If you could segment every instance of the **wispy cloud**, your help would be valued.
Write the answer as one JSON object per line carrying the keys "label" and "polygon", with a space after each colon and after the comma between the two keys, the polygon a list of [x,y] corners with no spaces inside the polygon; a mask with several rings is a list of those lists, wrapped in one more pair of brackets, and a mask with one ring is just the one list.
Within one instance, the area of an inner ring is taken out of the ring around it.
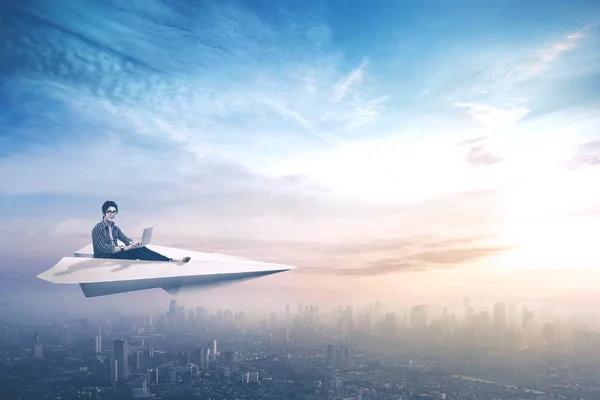
{"label": "wispy cloud", "polygon": [[565,53],[576,48],[579,42],[589,36],[589,32],[593,29],[594,25],[590,24],[575,32],[568,34],[559,40],[537,50],[536,52],[514,68],[507,74],[507,79],[512,83],[519,83],[531,79],[547,70],[550,66],[554,62]]}
{"label": "wispy cloud", "polygon": [[[257,18],[247,20],[254,35],[246,35],[231,26],[230,22],[249,15],[232,10],[209,7],[205,12],[198,14],[193,8],[189,17],[179,16],[181,25],[198,17],[217,21],[205,27],[198,23],[192,28],[174,28],[168,24],[154,25],[154,14],[163,15],[164,5],[146,12],[133,8],[111,23],[106,16],[108,9],[99,6],[96,24],[113,33],[115,27],[127,33],[112,41],[98,35],[98,30],[89,25],[48,12],[23,10],[14,15],[14,21],[22,24],[34,18],[40,23],[30,33],[29,47],[14,57],[14,70],[26,66],[36,74],[43,73],[43,84],[32,74],[28,80],[53,97],[57,97],[77,112],[105,122],[116,116],[121,127],[126,121],[135,133],[152,134],[186,142],[214,139],[215,131],[227,117],[243,116],[259,124],[253,128],[273,126],[265,118],[272,110],[328,142],[337,136],[333,133],[320,133],[324,115],[328,120],[353,119],[357,113],[362,121],[373,118],[374,108],[369,98],[354,98],[354,103],[341,106],[327,117],[325,111],[332,111],[333,102],[320,95],[319,88],[332,87],[340,77],[335,74],[337,59],[325,56],[317,41],[305,42],[294,34],[300,23],[308,30],[322,22],[316,20],[312,22],[291,20],[289,30],[274,33],[268,23]],[[257,65],[267,51],[282,56],[274,67],[290,73],[276,76]],[[290,37],[297,46],[295,55],[286,55],[284,43],[276,39],[282,35]],[[179,45],[167,46],[154,40],[156,28]],[[325,72],[318,75],[304,75],[301,80],[293,78],[297,70],[320,70]],[[345,79],[342,90],[345,94],[359,76],[359,72]],[[131,62],[133,57],[115,49],[128,48],[141,62]],[[13,37],[9,34],[4,40],[9,49],[14,48]],[[206,63],[212,58],[222,66],[219,70]],[[69,12],[81,12],[77,4],[68,6]],[[149,54],[164,53],[164,57],[149,59]],[[303,89],[307,95],[297,96]],[[307,76],[310,83],[306,92]],[[309,54],[317,57],[308,60]],[[60,53],[55,51],[60,43]]]}
{"label": "wispy cloud", "polygon": [[[219,185],[218,180],[239,184],[239,179],[218,173],[226,159],[234,164],[229,171],[243,170],[242,164],[256,160],[256,147],[244,143],[261,143],[261,154],[283,154],[297,151],[294,143],[314,147],[314,138],[327,145],[345,145],[344,130],[366,124],[377,116],[381,98],[363,94],[336,106],[327,93],[342,78],[344,94],[359,80],[364,65],[344,79],[336,72],[339,59],[324,53],[328,33],[319,28],[323,22],[318,19],[297,19],[285,13],[281,17],[291,18],[289,28],[282,27],[276,34],[269,22],[236,9],[210,7],[202,11],[190,7],[188,16],[157,3],[143,10],[132,5],[118,13],[118,19],[111,18],[113,10],[97,4],[96,17],[86,13],[83,20],[67,16],[85,12],[78,3],[69,3],[62,14],[47,5],[36,10],[16,7],[9,20],[9,33],[1,39],[11,61],[12,93],[24,104],[41,95],[53,105],[31,116],[31,130],[48,129],[47,119],[59,111],[75,123],[81,123],[80,129],[64,128],[68,135],[57,134],[56,147],[33,146],[27,154],[16,152],[3,159],[2,183],[18,173],[23,177],[17,185],[1,185],[0,190],[6,194],[29,193],[102,192],[100,184],[110,175],[112,189],[120,194],[139,192],[142,186],[158,184],[171,191]],[[276,75],[258,65],[265,52],[280,55],[279,61],[270,67],[284,72]],[[271,131],[290,138],[291,145],[271,144]],[[240,18],[251,25],[252,36],[233,27]],[[71,167],[52,164],[55,151],[60,152]],[[23,26],[28,26],[26,44],[17,50],[17,42]],[[284,35],[289,37],[296,50],[293,56],[284,49],[291,43],[277,39]],[[158,31],[170,38],[177,46],[154,40]],[[42,170],[62,179],[51,182],[35,172]],[[310,31],[311,40],[302,40],[295,29]],[[213,169],[215,173],[200,177],[195,171]],[[191,23],[197,19],[215,20],[213,24]],[[153,175],[149,176],[144,166],[153,165]],[[115,40],[104,37],[100,32],[111,32]],[[115,160],[107,165],[105,156]],[[8,127],[14,133],[19,126]],[[156,23],[158,19],[171,22]]]}
{"label": "wispy cloud", "polygon": [[408,255],[368,262],[364,265],[356,268],[320,268],[320,272],[325,272],[344,275],[375,276],[394,274],[411,271],[424,271],[439,268],[454,268],[459,265],[463,265],[473,262],[481,261],[513,249],[512,247],[490,247],[484,248],[470,247],[468,248],[448,249],[424,252]]}
{"label": "wispy cloud", "polygon": [[360,82],[363,77],[364,71],[368,63],[367,60],[364,60],[359,67],[354,70],[347,76],[339,81],[335,87],[334,96],[334,101],[335,103],[339,102],[345,98],[348,92],[354,84]]}
{"label": "wispy cloud", "polygon": [[539,77],[548,72],[551,67],[556,64],[559,59],[567,53],[575,50],[580,43],[591,36],[595,25],[590,24],[577,31],[567,33],[559,39],[549,40],[550,43],[540,45],[539,47],[523,54],[518,53],[503,60],[497,60],[498,65],[494,66],[484,74],[482,74],[478,87],[480,91],[495,93],[499,91],[504,92],[517,89],[519,85]]}

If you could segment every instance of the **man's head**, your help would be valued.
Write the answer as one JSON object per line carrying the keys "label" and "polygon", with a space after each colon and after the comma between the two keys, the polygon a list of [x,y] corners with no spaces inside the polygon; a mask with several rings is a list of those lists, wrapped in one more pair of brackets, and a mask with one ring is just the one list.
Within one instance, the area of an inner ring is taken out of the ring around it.
{"label": "man's head", "polygon": [[112,222],[116,216],[118,212],[118,208],[117,204],[113,201],[106,201],[102,206],[103,218],[104,220]]}

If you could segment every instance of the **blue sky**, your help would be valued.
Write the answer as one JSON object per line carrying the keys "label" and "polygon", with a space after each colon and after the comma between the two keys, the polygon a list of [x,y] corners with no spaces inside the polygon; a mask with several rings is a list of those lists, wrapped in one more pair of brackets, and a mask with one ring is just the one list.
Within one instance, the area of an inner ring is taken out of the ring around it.
{"label": "blue sky", "polygon": [[[568,256],[596,232],[592,221],[598,221],[600,146],[599,120],[600,66],[600,5],[593,1],[461,1],[351,2],[247,1],[206,2],[148,1],[4,1],[0,7],[0,216],[2,240],[0,255],[16,260],[7,270],[36,253],[40,258],[39,272],[69,251],[83,246],[104,200],[117,200],[122,211],[119,224],[133,236],[148,224],[156,225],[163,244],[180,243],[200,251],[215,246],[232,253],[299,263],[317,273],[355,269],[357,276],[379,277],[408,270],[490,266],[515,270],[593,266],[589,245],[577,261]],[[423,258],[385,241],[408,237],[414,247],[456,239],[463,247],[446,246]],[[293,244],[312,242],[316,249],[310,258]],[[297,291],[309,294],[310,272]],[[455,259],[456,250],[473,256]],[[378,283],[367,284],[365,297]],[[549,255],[547,248],[563,249]]]}

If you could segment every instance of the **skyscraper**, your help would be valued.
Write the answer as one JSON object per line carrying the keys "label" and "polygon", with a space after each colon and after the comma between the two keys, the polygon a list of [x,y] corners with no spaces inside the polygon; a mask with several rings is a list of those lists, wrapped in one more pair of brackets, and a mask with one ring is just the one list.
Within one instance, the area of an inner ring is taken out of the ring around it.
{"label": "skyscraper", "polygon": [[119,379],[118,375],[119,371],[120,370],[118,361],[114,358],[113,357],[110,361],[110,379],[111,383],[116,383]]}
{"label": "skyscraper", "polygon": [[37,358],[43,358],[43,349],[42,344],[38,343],[36,345],[35,343],[34,353],[34,357]]}
{"label": "skyscraper", "polygon": [[504,331],[506,328],[506,307],[505,303],[501,302],[497,302],[494,306],[493,314],[494,326],[495,331],[499,332],[500,331]]}
{"label": "skyscraper", "polygon": [[101,353],[102,351],[102,341],[101,336],[95,336],[95,343],[94,341],[95,347],[95,353]]}
{"label": "skyscraper", "polygon": [[200,369],[203,370],[208,370],[209,366],[210,349],[208,348],[198,348],[196,349],[195,349],[192,356],[195,363],[197,363]]}
{"label": "skyscraper", "polygon": [[428,307],[425,305],[418,305],[411,308],[411,324],[412,328],[419,329],[423,329],[428,327]]}
{"label": "skyscraper", "polygon": [[334,345],[327,345],[326,352],[326,359],[328,363],[332,363],[334,359]]}
{"label": "skyscraper", "polygon": [[128,357],[128,352],[127,343],[124,339],[119,339],[114,341],[114,356],[117,362],[118,369],[118,380],[123,381],[127,379],[129,374]]}
{"label": "skyscraper", "polygon": [[393,312],[387,312],[385,315],[385,328],[386,334],[391,336],[395,334],[396,330],[396,314]]}

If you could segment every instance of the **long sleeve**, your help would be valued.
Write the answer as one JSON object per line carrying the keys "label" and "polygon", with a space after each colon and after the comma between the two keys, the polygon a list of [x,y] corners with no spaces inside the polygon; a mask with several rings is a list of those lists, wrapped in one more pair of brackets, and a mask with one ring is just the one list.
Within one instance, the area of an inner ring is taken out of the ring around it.
{"label": "long sleeve", "polygon": [[124,244],[128,245],[132,243],[133,242],[132,239],[125,235],[120,228],[118,228],[115,224],[114,228],[116,228],[117,238],[117,239],[121,240]]}
{"label": "long sleeve", "polygon": [[109,258],[113,253],[115,247],[110,238],[102,229],[101,225],[97,225],[92,231],[92,239],[94,251],[94,256],[104,258]]}

